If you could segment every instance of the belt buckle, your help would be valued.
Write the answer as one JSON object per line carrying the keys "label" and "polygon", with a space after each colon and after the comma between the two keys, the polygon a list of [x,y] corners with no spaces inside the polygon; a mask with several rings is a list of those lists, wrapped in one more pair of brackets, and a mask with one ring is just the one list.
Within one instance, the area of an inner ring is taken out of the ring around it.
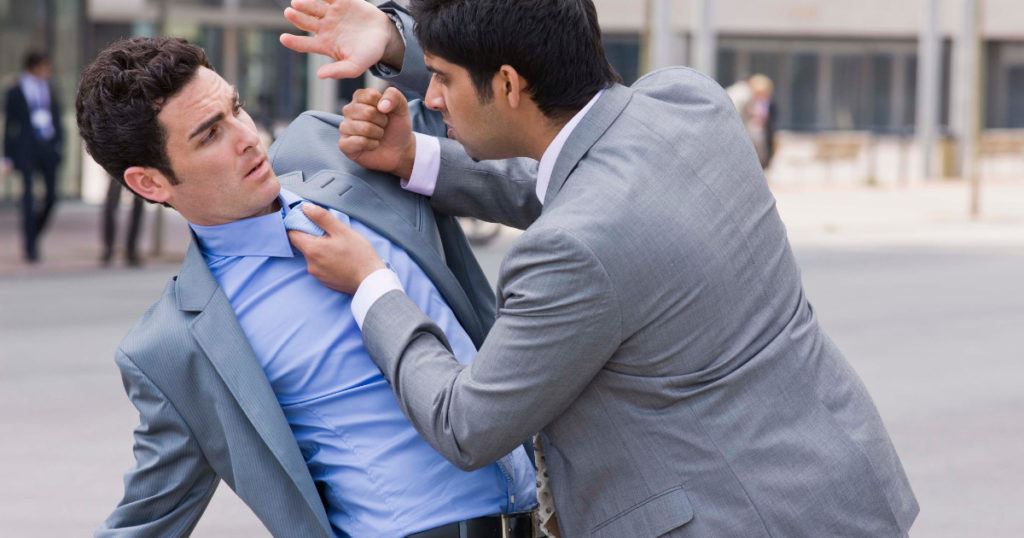
{"label": "belt buckle", "polygon": [[501,534],[501,538],[511,538],[511,524],[510,526],[511,518],[506,514],[500,514]]}

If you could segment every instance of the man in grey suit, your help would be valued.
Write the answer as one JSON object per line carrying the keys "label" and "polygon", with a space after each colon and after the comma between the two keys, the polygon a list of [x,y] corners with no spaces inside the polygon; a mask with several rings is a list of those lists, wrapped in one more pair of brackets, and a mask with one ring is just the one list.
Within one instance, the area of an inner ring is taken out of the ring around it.
{"label": "man in grey suit", "polygon": [[[432,207],[449,215],[467,215],[525,228],[502,261],[498,285],[499,317],[471,366],[457,363],[443,334],[409,299],[398,282],[387,291],[364,284],[385,275],[371,246],[341,225],[307,257],[325,283],[368,306],[361,328],[370,353],[392,384],[406,414],[431,444],[464,470],[483,466],[539,431],[562,536],[905,536],[919,510],[901,463],[865,387],[817,321],[802,288],[799,271],[754,152],[727,96],[715,81],[690,69],[674,68],[651,73],[629,88],[618,84],[603,55],[595,8],[590,0],[412,0],[415,31],[432,76],[423,102],[443,115],[456,141],[413,135],[402,95],[364,93],[346,109],[340,146],[354,161],[408,178],[406,187],[431,196]],[[318,36],[343,36],[360,2],[333,0],[303,23]],[[539,160],[538,168],[520,161],[476,162],[519,156]],[[319,50],[346,59],[341,42]],[[313,220],[327,227],[332,220],[321,212]],[[393,41],[398,30],[375,30]]]}
{"label": "man in grey suit", "polygon": [[[103,536],[181,536],[191,532],[221,480],[230,486],[275,536],[414,536],[445,538],[533,535],[529,511],[534,505],[534,471],[523,447],[515,447],[494,464],[469,472],[457,469],[421,439],[401,411],[387,383],[368,356],[352,314],[351,298],[328,290],[307,273],[305,260],[288,244],[286,229],[316,230],[302,212],[308,201],[324,205],[368,237],[422,306],[445,331],[460,360],[469,361],[493,321],[493,296],[455,221],[435,214],[424,199],[401,190],[393,177],[363,169],[345,158],[335,147],[340,117],[311,112],[298,117],[267,154],[260,145],[256,127],[239,102],[237,92],[210,68],[203,50],[174,38],[137,38],[113,43],[84,71],[77,100],[78,123],[89,151],[109,173],[145,199],[175,207],[189,222],[193,238],[181,270],[120,345],[116,357],[128,396],[141,415],[134,446],[135,465],[125,477],[124,497],[96,534]],[[441,125],[416,114],[416,128],[435,133]]]}

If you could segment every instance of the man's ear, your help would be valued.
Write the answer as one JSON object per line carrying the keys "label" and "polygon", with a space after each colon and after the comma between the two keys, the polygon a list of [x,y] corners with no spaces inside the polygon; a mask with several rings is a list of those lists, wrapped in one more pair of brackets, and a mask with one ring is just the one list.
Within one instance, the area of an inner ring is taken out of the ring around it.
{"label": "man's ear", "polygon": [[163,204],[169,202],[172,196],[172,192],[170,188],[171,183],[165,175],[154,168],[137,166],[133,166],[125,170],[124,175],[124,179],[127,186],[138,195],[150,201]]}
{"label": "man's ear", "polygon": [[501,66],[495,76],[494,91],[496,98],[505,100],[509,107],[513,109],[518,109],[523,99],[529,96],[523,95],[528,89],[527,81],[522,77],[514,67],[506,64]]}

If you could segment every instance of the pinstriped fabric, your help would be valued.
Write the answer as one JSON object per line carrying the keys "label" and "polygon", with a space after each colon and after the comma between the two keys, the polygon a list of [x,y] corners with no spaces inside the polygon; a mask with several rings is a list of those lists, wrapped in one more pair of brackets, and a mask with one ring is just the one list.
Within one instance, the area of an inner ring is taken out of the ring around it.
{"label": "pinstriped fabric", "polygon": [[[227,362],[256,364],[247,342],[229,327],[234,319],[223,319],[222,308],[230,309],[197,251],[190,251],[176,281],[170,282],[163,295],[123,340],[116,359],[130,400],[139,409],[140,423],[135,432],[135,465],[125,476],[125,495],[95,535],[100,536],[182,536],[194,527],[220,479],[224,480],[252,510],[274,536],[299,537],[330,535],[325,512],[296,446],[290,466],[269,448],[193,335],[197,324],[213,339]],[[278,421],[278,445],[295,444],[283,417],[274,417],[280,410],[261,374],[258,378],[242,380],[240,397],[263,409],[263,428]]]}
{"label": "pinstriped fabric", "polygon": [[631,87],[609,87],[568,139],[555,165],[542,211],[529,201],[531,168],[522,162],[473,162],[455,142],[442,142],[441,174],[431,203],[441,212],[530,225],[503,259],[498,281],[499,317],[471,368],[455,369],[432,327],[397,292],[383,296],[370,310],[363,327],[366,343],[419,430],[452,460],[468,466],[483,464],[496,451],[541,429],[561,533],[568,536],[905,536],[919,509],[898,457],[867,390],[820,327],[803,292],[799,271],[755,154],[727,96],[716,82],[692,70],[676,68],[652,73]]}

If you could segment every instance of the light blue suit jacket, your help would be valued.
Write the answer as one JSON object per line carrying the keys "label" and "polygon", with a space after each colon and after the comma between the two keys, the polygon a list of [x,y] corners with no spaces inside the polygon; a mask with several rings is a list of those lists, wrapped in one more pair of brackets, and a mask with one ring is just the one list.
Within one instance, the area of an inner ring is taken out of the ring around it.
{"label": "light blue suit jacket", "polygon": [[[127,394],[141,416],[134,443],[135,465],[126,475],[124,497],[96,535],[177,536],[188,534],[198,521],[221,479],[230,486],[275,536],[315,537],[331,535],[325,508],[275,396],[225,296],[210,273],[197,246],[193,242],[178,275],[168,283],[162,295],[119,345],[116,358]],[[336,146],[339,116],[312,112],[299,116],[271,149],[269,158],[285,189],[356,218],[406,250],[433,281],[477,346],[493,322],[494,296],[455,220],[435,214],[426,199],[401,190],[395,177],[364,170],[344,158]],[[414,114],[416,129],[435,133],[444,126]]]}

